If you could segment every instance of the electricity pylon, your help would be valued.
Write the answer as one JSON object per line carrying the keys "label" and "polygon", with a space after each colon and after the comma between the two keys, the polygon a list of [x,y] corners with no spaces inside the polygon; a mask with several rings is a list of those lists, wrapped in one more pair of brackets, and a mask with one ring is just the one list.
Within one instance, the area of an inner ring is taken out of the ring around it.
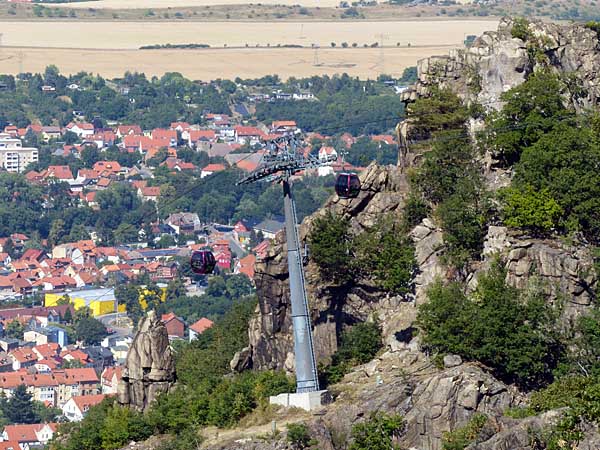
{"label": "electricity pylon", "polygon": [[237,183],[238,185],[261,181],[261,180],[278,181],[282,182],[284,206],[290,292],[292,321],[294,341],[297,392],[301,393],[319,391],[317,368],[312,335],[312,328],[306,291],[303,264],[297,225],[297,216],[290,177],[300,171],[329,164],[335,159],[330,156],[325,160],[320,160],[313,156],[306,157],[297,151],[298,141],[298,135],[291,135],[272,142],[263,162],[251,173]]}

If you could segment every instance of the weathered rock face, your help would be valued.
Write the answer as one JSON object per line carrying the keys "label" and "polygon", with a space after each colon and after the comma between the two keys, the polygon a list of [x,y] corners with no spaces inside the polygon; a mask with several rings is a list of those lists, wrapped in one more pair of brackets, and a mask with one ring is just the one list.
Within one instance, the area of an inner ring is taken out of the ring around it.
{"label": "weathered rock face", "polygon": [[[294,365],[289,296],[288,274],[285,239],[280,233],[265,259],[257,263],[255,279],[259,299],[258,314],[251,322],[249,331],[250,339],[249,357],[254,368],[282,368],[292,370]],[[399,307],[403,299],[388,296],[368,282],[356,284],[348,290],[324,282],[320,277],[316,266],[310,262],[305,266],[307,289],[314,329],[314,340],[317,359],[322,360],[332,355],[337,349],[337,337],[343,325],[365,320],[372,314],[384,314]],[[300,227],[300,239],[305,242],[313,220],[320,214],[325,214],[328,209],[351,219],[351,227],[356,233],[374,225],[379,217],[387,213],[396,213],[402,208],[409,189],[405,174],[397,167],[372,164],[361,175],[362,190],[356,199],[343,199],[333,196],[320,211],[305,220]]]}
{"label": "weathered rock face", "polygon": [[470,48],[454,50],[447,56],[436,56],[421,60],[418,64],[418,81],[415,86],[401,95],[404,101],[409,102],[428,94],[432,86],[448,87],[467,101],[477,101],[487,107],[497,109],[501,107],[500,95],[525,81],[527,75],[545,64],[558,72],[573,74],[587,93],[573,102],[578,109],[596,105],[600,96],[600,87],[597,82],[597,75],[600,70],[600,45],[596,33],[580,24],[560,25],[535,21],[529,24],[529,32],[533,37],[535,44],[545,56],[546,62],[541,62],[538,58],[530,57],[527,46],[533,44],[511,36],[513,22],[506,18],[501,20],[497,31],[486,32],[476,40]]}
{"label": "weathered rock face", "polygon": [[506,260],[507,282],[511,285],[521,289],[527,289],[533,281],[552,300],[558,300],[564,303],[564,319],[570,319],[583,313],[589,308],[595,296],[595,292],[598,281],[594,267],[593,256],[588,246],[580,245],[568,245],[558,240],[546,240],[530,238],[514,233],[510,233],[506,227],[491,226],[488,231],[484,245],[483,253],[488,263],[496,254]]}
{"label": "weathered rock face", "polygon": [[128,353],[121,380],[118,386],[118,399],[120,404],[129,406],[139,411],[146,411],[158,394],[169,391],[174,384],[176,379],[174,360],[169,342],[166,328],[153,311],[149,311],[138,325],[138,329]]}

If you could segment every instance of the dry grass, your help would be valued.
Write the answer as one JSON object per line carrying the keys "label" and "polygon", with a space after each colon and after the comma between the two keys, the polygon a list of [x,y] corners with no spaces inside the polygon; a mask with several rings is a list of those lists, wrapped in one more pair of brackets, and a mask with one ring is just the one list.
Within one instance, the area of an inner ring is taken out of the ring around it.
{"label": "dry grass", "polygon": [[361,46],[379,41],[379,34],[385,34],[384,45],[400,45],[425,46],[460,45],[466,34],[479,34],[497,27],[497,21],[473,20],[450,21],[344,22],[312,22],[304,23],[278,22],[165,22],[159,23],[129,22],[0,22],[0,28],[3,34],[3,46],[108,49],[136,49],[143,45],[158,44],[185,44],[192,43],[207,44],[213,47],[240,47],[260,45],[272,46],[291,44],[309,47],[315,43],[328,48],[333,41],[339,46],[344,42]]}
{"label": "dry grass", "polygon": [[314,51],[310,49],[220,49],[198,50],[93,50],[37,48],[0,48],[0,68],[1,73],[40,72],[49,64],[56,64],[62,73],[71,74],[84,70],[110,78],[122,76],[125,71],[137,71],[159,76],[167,72],[177,71],[192,79],[209,80],[219,78],[233,79],[237,77],[254,78],[276,73],[283,78],[342,73],[360,77],[374,79],[382,72],[399,76],[406,67],[415,65],[418,60],[428,56],[448,53],[449,47],[407,48],[384,48],[385,64],[382,71],[380,64],[380,49],[320,49],[318,54],[319,66],[314,66]]}

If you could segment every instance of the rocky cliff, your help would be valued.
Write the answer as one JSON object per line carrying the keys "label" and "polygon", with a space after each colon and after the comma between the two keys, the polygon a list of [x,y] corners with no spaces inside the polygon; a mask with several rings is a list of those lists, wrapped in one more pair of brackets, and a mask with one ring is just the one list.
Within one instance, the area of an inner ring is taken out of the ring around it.
{"label": "rocky cliff", "polygon": [[122,378],[118,386],[118,400],[120,404],[129,406],[139,411],[146,411],[158,394],[166,392],[174,385],[176,377],[174,359],[170,346],[167,331],[164,325],[156,315],[154,311],[150,311],[138,324],[137,332],[130,347],[123,370]]}
{"label": "rocky cliff", "polygon": [[582,89],[582,95],[573,100],[574,105],[579,109],[597,105],[600,94],[600,86],[597,82],[597,75],[600,69],[600,45],[597,33],[581,24],[563,25],[533,21],[529,23],[525,39],[513,37],[511,32],[514,23],[511,19],[505,18],[500,21],[497,31],[490,31],[477,38],[470,48],[452,50],[449,55],[427,58],[418,62],[418,81],[412,88],[402,94],[403,101],[409,102],[428,94],[432,86],[448,87],[467,101],[476,101],[490,108],[499,109],[501,105],[500,94],[524,82],[528,74],[542,67],[548,67],[560,73],[571,74]]}
{"label": "rocky cliff", "polygon": [[[338,443],[349,436],[351,425],[378,410],[401,413],[405,417],[407,426],[400,443],[403,448],[440,450],[443,433],[465,425],[474,413],[484,413],[490,418],[483,441],[470,445],[469,450],[534,449],[531,432],[540,432],[557,421],[562,412],[552,411],[540,416],[518,420],[503,416],[506,409],[522,403],[525,397],[515,389],[500,382],[479,365],[462,362],[458,357],[448,358],[443,369],[435,368],[427,356],[421,352],[418,337],[413,338],[412,328],[418,305],[426,301],[426,289],[435,279],[451,279],[453,275],[442,263],[440,257],[444,246],[443,233],[432,218],[427,218],[411,231],[418,267],[414,294],[407,296],[390,296],[364,279],[345,289],[320,279],[318,268],[308,259],[305,268],[317,357],[322,362],[335,352],[340,331],[347,326],[377,314],[381,321],[386,349],[381,356],[345,377],[335,402],[317,419],[310,422],[312,433],[319,438],[319,449],[341,448]],[[559,72],[571,74],[583,88],[579,97],[566,99],[579,109],[596,104],[600,93],[600,45],[596,32],[578,24],[565,26],[535,22],[528,24],[526,40],[512,37],[512,20],[503,19],[497,31],[485,33],[470,48],[454,51],[448,56],[428,58],[419,62],[417,84],[402,95],[406,103],[428,94],[433,85],[449,87],[467,102],[476,101],[491,109],[501,108],[500,94],[525,81],[527,75],[543,66]],[[596,295],[598,284],[589,247],[584,244],[556,239],[541,239],[499,226],[489,226],[481,259],[472,265],[467,280],[471,289],[476,286],[478,276],[498,257],[505,265],[508,284],[521,288],[537,285],[547,294],[549,301],[563,304],[563,326],[568,329],[574,318],[588,311]],[[256,278],[259,300],[257,313],[250,325],[250,346],[235,359],[238,367],[293,369],[293,352],[284,238],[279,235],[265,259],[256,264]],[[358,199],[344,200],[334,196],[312,217],[307,217],[299,228],[304,242],[315,218],[329,210],[349,218],[354,233],[369,227],[384,213],[401,214],[409,191],[406,174],[418,159],[405,147],[400,167],[371,165],[361,176],[363,187]],[[501,172],[488,163],[485,176],[491,190],[510,181],[510,173]],[[270,444],[251,442],[225,447],[232,449],[286,448],[285,441]],[[598,448],[599,433],[592,428],[579,448]],[[401,128],[405,138],[411,136],[409,125]]]}

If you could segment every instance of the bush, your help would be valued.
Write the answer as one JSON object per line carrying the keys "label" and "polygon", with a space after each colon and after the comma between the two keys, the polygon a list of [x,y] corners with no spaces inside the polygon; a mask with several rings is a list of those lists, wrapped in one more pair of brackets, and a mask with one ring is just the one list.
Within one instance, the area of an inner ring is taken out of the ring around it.
{"label": "bush", "polygon": [[310,437],[309,430],[306,424],[300,423],[291,423],[287,425],[287,441],[291,444],[293,449],[301,450],[316,444],[317,442]]}
{"label": "bush", "polygon": [[519,227],[538,232],[547,232],[556,227],[562,213],[562,209],[550,194],[547,188],[539,191],[528,185],[521,190],[514,188],[509,188],[505,189],[500,192],[500,199],[503,204],[503,216],[505,225],[512,227]]}
{"label": "bush", "polygon": [[373,278],[378,286],[388,292],[401,295],[407,294],[413,291],[412,282],[418,267],[414,255],[414,245],[411,239],[407,235],[404,229],[390,217],[384,217],[371,229],[354,238],[354,245],[355,251],[354,266],[358,273]]}
{"label": "bush", "polygon": [[420,306],[418,314],[418,323],[424,332],[423,343],[429,351],[458,354],[465,359],[479,361],[492,368],[496,376],[509,383],[513,382],[526,389],[538,388],[552,381],[552,372],[556,367],[564,351],[554,330],[556,319],[555,313],[545,302],[544,298],[537,292],[525,293],[506,284],[504,271],[496,262],[488,273],[480,276],[476,290],[469,298],[464,292],[464,286],[456,282],[445,286],[440,283],[433,285],[428,292],[429,302]]}
{"label": "bush", "polygon": [[487,417],[482,414],[475,414],[464,427],[461,427],[451,432],[444,433],[442,440],[442,450],[463,450],[470,444],[476,440],[479,434],[487,422]]}
{"label": "bush", "polygon": [[337,352],[333,355],[331,365],[320,367],[319,374],[321,378],[320,383],[324,386],[339,382],[351,367],[368,362],[373,358],[382,347],[382,340],[380,327],[377,323],[371,322],[365,322],[354,325],[342,333]]}
{"label": "bush", "polygon": [[352,427],[352,435],[353,441],[348,450],[399,450],[398,446],[394,445],[394,439],[401,435],[404,428],[404,421],[402,416],[398,415],[390,415],[380,412],[374,412],[367,421],[357,424]]}
{"label": "bush", "polygon": [[517,38],[522,40],[527,41],[530,36],[529,23],[525,17],[521,17],[519,18],[515,18],[513,23],[513,27],[511,29],[511,35],[513,38]]}

